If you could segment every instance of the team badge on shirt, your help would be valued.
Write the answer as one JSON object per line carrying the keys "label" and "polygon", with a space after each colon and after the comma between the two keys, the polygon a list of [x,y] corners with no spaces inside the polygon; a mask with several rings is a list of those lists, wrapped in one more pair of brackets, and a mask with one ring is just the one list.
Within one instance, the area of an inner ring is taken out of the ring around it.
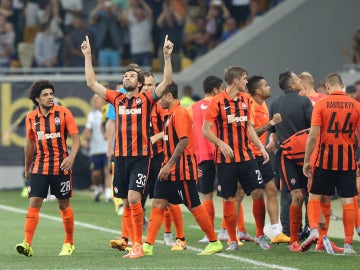
{"label": "team badge on shirt", "polygon": [[137,105],[140,105],[142,102],[141,98],[137,98],[135,102],[136,102]]}
{"label": "team badge on shirt", "polygon": [[60,125],[60,118],[59,117],[55,117],[54,121],[55,123],[55,125]]}

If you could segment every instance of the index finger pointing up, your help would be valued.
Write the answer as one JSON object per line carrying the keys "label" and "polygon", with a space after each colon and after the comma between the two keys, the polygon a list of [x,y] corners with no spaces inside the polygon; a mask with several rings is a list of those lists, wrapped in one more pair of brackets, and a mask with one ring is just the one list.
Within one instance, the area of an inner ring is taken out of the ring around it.
{"label": "index finger pointing up", "polygon": [[168,40],[168,35],[166,35],[165,38],[165,44]]}
{"label": "index finger pointing up", "polygon": [[87,35],[86,36],[86,42],[89,43],[89,39]]}

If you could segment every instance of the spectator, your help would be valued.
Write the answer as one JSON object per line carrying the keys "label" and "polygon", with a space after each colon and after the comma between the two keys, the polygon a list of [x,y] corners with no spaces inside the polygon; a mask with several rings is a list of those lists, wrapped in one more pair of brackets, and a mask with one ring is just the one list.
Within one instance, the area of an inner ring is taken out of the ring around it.
{"label": "spectator", "polygon": [[67,34],[72,30],[73,22],[75,16],[83,16],[83,5],[82,0],[60,0],[60,3],[62,8],[64,12],[64,28],[65,34]]}
{"label": "spectator", "polygon": [[229,2],[228,7],[230,11],[232,17],[236,19],[236,25],[242,27],[244,26],[246,21],[250,14],[250,0],[230,0],[232,1],[227,1]]}
{"label": "spectator", "polygon": [[223,26],[225,22],[225,21],[230,15],[229,11],[223,1],[211,1],[209,9],[207,15],[206,31],[209,33],[211,40],[211,47],[214,47],[219,44],[220,41],[222,36],[223,30]]}
{"label": "spectator", "polygon": [[41,67],[54,67],[57,61],[57,56],[58,52],[57,49],[53,35],[51,35],[50,30],[50,25],[47,23],[41,25],[41,29],[39,33],[36,34],[34,48],[35,53],[34,54],[36,66]]}
{"label": "spectator", "polygon": [[44,19],[44,13],[45,13],[44,9],[47,3],[47,0],[28,0],[26,4],[25,13],[25,20],[24,41],[26,42],[33,43],[37,33],[39,32],[41,24],[46,22]]}
{"label": "spectator", "polygon": [[262,16],[262,12],[260,10],[258,0],[251,0],[250,3],[250,11],[249,16],[246,20],[245,24],[246,26],[249,25]]}
{"label": "spectator", "polygon": [[7,22],[6,17],[4,14],[0,14],[0,67],[10,67],[11,63],[12,54],[13,54],[15,50],[14,46],[15,38],[15,33],[13,27],[13,25],[9,22]]}
{"label": "spectator", "polygon": [[62,29],[63,25],[63,20],[60,15],[60,6],[58,0],[50,0],[48,4],[45,9],[45,20],[49,23],[50,31],[50,32],[53,36],[55,40],[55,44],[57,48],[58,55],[57,56],[58,61],[57,66],[62,66],[62,59],[60,56],[60,54],[63,48],[64,40],[64,34]]}
{"label": "spectator", "polygon": [[193,32],[185,33],[184,38],[184,50],[185,48],[184,54],[189,58],[193,60],[202,55],[208,52],[209,48],[210,35],[207,33],[206,28],[206,22],[204,17],[198,17],[196,20],[196,28]]}
{"label": "spectator", "polygon": [[69,35],[67,36],[66,41],[65,49],[66,57],[63,58],[68,60],[67,61],[66,65],[72,67],[82,67],[84,63],[84,58],[80,48],[79,45],[82,41],[84,36],[88,35],[92,40],[92,33],[86,28],[84,28],[82,20],[80,17],[75,17],[74,21],[73,22],[73,28]]}
{"label": "spectator", "polygon": [[96,33],[95,38],[95,42],[98,55],[99,66],[103,68],[108,66],[115,67],[119,67],[121,64],[121,56],[120,49],[122,45],[122,36],[120,31],[121,17],[119,13],[115,13],[115,10],[111,1],[99,1],[97,6],[95,8],[91,13],[91,18],[95,24]]}
{"label": "spectator", "polygon": [[152,24],[152,11],[149,5],[143,0],[131,0],[130,4],[125,16],[128,25],[130,36],[130,49],[132,61],[140,65],[140,66],[151,67],[152,65],[152,40],[151,36]]}
{"label": "spectator", "polygon": [[239,32],[239,29],[236,23],[236,21],[233,17],[229,17],[226,21],[226,29],[223,33],[221,39],[221,41],[224,41],[228,39],[234,35],[235,34]]}
{"label": "spectator", "polygon": [[195,102],[193,98],[192,99],[192,94],[193,90],[191,86],[189,85],[185,85],[183,88],[183,96],[180,100],[180,104],[184,107],[186,108],[193,104]]}
{"label": "spectator", "polygon": [[[160,0],[147,0],[147,2],[151,8],[152,9],[153,17],[152,37],[153,43],[153,55],[156,59],[158,57],[158,53],[159,47],[163,40],[159,39],[158,38],[160,34],[160,30],[156,22],[163,10],[163,5],[168,4],[169,0],[164,1]],[[173,57],[172,60],[174,59]]]}
{"label": "spectator", "polygon": [[[164,3],[164,8],[163,10],[158,18],[156,23],[159,31],[158,42],[162,41],[168,33],[170,33],[170,37],[177,46],[175,46],[172,55],[172,59],[173,71],[177,72],[181,70],[181,62],[180,55],[182,46],[182,42],[183,24],[184,23],[183,18],[177,11],[171,8],[169,1]],[[158,57],[162,60],[163,55],[162,51],[159,47]],[[164,63],[161,60],[160,63]],[[162,65],[160,69],[163,69]]]}

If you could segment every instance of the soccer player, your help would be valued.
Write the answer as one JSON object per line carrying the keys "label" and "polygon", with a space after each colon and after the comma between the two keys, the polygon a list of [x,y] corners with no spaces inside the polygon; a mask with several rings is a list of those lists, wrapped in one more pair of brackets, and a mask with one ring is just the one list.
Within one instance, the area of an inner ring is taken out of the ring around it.
{"label": "soccer player", "polygon": [[[164,161],[163,144],[163,126],[164,118],[167,112],[167,110],[161,108],[160,104],[158,102],[153,108],[151,112],[151,117],[150,134],[152,143],[150,159],[150,166],[146,190],[143,195],[143,208],[148,194],[150,198],[154,198],[154,189],[158,174],[161,168],[162,162]],[[184,238],[184,231],[182,213],[180,205],[170,204],[166,208],[164,214],[164,243],[168,246],[172,246],[172,250],[183,250],[184,246],[178,241],[174,242],[171,230],[171,221],[173,220],[176,230],[176,239],[180,239]],[[144,84],[141,91],[144,93],[155,89],[155,79],[153,73],[146,71],[148,72],[143,72],[144,76]],[[155,137],[159,137],[157,141]]]}
{"label": "soccer player", "polygon": [[[252,104],[251,111],[251,120],[257,134],[263,145],[265,146],[267,136],[267,132],[271,127],[281,123],[281,113],[275,113],[270,121],[268,108],[265,102],[265,100],[271,96],[271,89],[266,80],[261,76],[252,76],[248,81],[247,86],[251,99]],[[271,243],[288,243],[291,239],[282,232],[281,226],[279,222],[279,213],[277,197],[277,189],[274,178],[275,174],[271,166],[270,162],[263,164],[264,160],[258,148],[251,142],[251,149],[265,183],[265,192],[267,196],[267,209],[270,219],[272,234]]]}
{"label": "soccer player", "polygon": [[[163,109],[168,109],[167,115],[165,116],[163,129],[164,133],[163,137],[164,143],[164,160],[163,165],[158,175],[158,180],[155,185],[154,196],[149,222],[148,233],[144,244],[143,249],[145,255],[153,255],[153,247],[164,216],[164,210],[169,203],[178,204],[182,203],[187,207],[194,217],[200,227],[206,234],[209,240],[209,244],[197,255],[208,255],[222,251],[223,247],[221,243],[217,238],[214,228],[209,216],[200,201],[196,186],[197,176],[197,167],[195,154],[194,137],[192,129],[192,122],[189,114],[185,108],[181,106],[178,97],[178,87],[175,83],[171,83],[167,88],[159,103]],[[186,243],[185,238],[177,239],[179,247],[181,245],[186,249]]]}
{"label": "soccer player", "polygon": [[[344,87],[341,77],[335,73],[331,73],[326,76],[324,82],[329,95],[316,103],[314,109],[311,121],[311,127],[309,136],[307,141],[304,161],[303,172],[311,181],[310,186],[308,209],[308,216],[311,230],[309,237],[301,244],[301,251],[305,251],[309,249],[312,243],[319,238],[318,225],[319,219],[322,211],[320,201],[322,195],[332,196],[336,190],[341,198],[343,210],[343,220],[345,236],[343,253],[349,255],[356,254],[352,247],[352,243],[354,231],[355,217],[353,198],[357,193],[356,182],[356,170],[357,166],[355,158],[355,129],[359,130],[360,122],[360,104],[353,99],[347,96],[342,90]],[[318,140],[320,140],[315,165],[312,165],[310,158]]]}
{"label": "soccer player", "polygon": [[100,202],[100,196],[103,190],[103,184],[102,175],[104,175],[105,188],[105,200],[110,203],[112,195],[111,188],[111,176],[110,169],[108,165],[107,152],[107,142],[104,137],[104,134],[101,128],[102,120],[102,113],[101,109],[105,104],[104,100],[95,94],[91,100],[92,109],[89,113],[87,117],[87,121],[82,136],[82,144],[84,148],[89,148],[92,165],[92,173],[91,177],[94,190],[94,202]]}
{"label": "soccer player", "polygon": [[317,93],[315,90],[315,82],[312,76],[309,72],[304,71],[299,74],[299,78],[300,78],[302,86],[302,90],[299,93],[299,95],[307,96],[310,100],[313,106],[317,103],[316,102],[326,96],[325,94]]}
{"label": "soccer player", "polygon": [[[282,142],[280,146],[281,156],[281,165],[283,169],[282,172],[284,173],[281,177],[286,180],[287,183],[289,183],[289,179],[302,179],[302,167],[304,163],[304,159],[305,153],[306,143],[310,129],[306,129],[298,132],[289,137],[288,139]],[[315,250],[318,251],[336,252],[341,253],[343,252],[343,248],[337,247],[334,242],[330,241],[327,235],[330,219],[331,197],[327,196],[322,196],[321,200],[321,206],[323,214],[319,222],[319,240],[317,243]],[[313,163],[316,157],[313,153],[310,159]],[[300,251],[300,249],[296,250],[294,249],[291,251]]]}
{"label": "soccer player", "polygon": [[[270,129],[269,143],[266,147],[269,151],[274,152],[278,144],[280,144],[285,140],[295,133],[299,131],[310,127],[311,115],[313,107],[309,98],[299,95],[298,92],[302,90],[301,80],[296,74],[289,70],[279,75],[278,85],[283,90],[283,94],[276,98],[270,105],[270,119],[277,113],[281,113],[282,121]],[[292,185],[288,186],[282,179],[281,202],[280,219],[283,227],[283,231],[286,235],[290,235],[290,249],[297,252],[300,246],[298,233],[301,226],[302,218],[302,205],[307,195],[306,184],[307,180],[300,176],[300,178],[290,178]],[[281,172],[280,159],[281,151],[277,151],[275,157],[277,171]]]}
{"label": "soccer player", "polygon": [[150,144],[150,140],[148,132],[148,128],[150,124],[150,114],[152,106],[162,97],[167,85],[172,82],[172,70],[170,57],[173,49],[173,44],[166,35],[163,48],[164,58],[164,76],[162,81],[152,92],[140,93],[141,88],[144,82],[144,79],[141,73],[134,69],[130,69],[125,72],[123,82],[126,94],[107,89],[97,81],[92,64],[92,60],[90,42],[86,35],[86,40],[80,45],[85,58],[85,72],[87,84],[93,92],[114,105],[116,112],[115,163],[113,187],[115,197],[123,198],[124,202],[124,210],[123,217],[125,220],[125,224],[133,243],[131,251],[123,257],[128,258],[138,258],[143,256],[142,245],[142,234],[144,215],[143,209],[141,203],[141,199],[146,183],[149,166]]}
{"label": "soccer player", "polygon": [[[244,92],[246,88],[247,80],[247,71],[241,67],[231,66],[226,68],[224,77],[227,85],[226,89],[212,99],[208,107],[202,130],[205,137],[211,142],[216,145],[215,160],[218,178],[218,184],[217,189],[220,195],[223,199],[223,213],[230,240],[227,250],[234,250],[238,248],[238,243],[236,235],[236,227],[235,196],[239,182],[247,195],[251,195],[253,199],[253,212],[256,224],[256,241],[262,249],[269,249],[270,247],[265,238],[263,230],[265,219],[265,205],[263,199],[264,181],[251,152],[249,142],[251,139],[259,149],[261,154],[264,158],[264,163],[269,162],[269,156],[250,122],[250,96]],[[214,125],[216,129],[216,134],[211,130]]]}
{"label": "soccer player", "polygon": [[[31,87],[29,97],[37,108],[30,112],[26,118],[26,134],[25,157],[25,177],[29,182],[29,197],[30,199],[24,227],[25,237],[24,241],[16,246],[17,252],[26,256],[33,256],[32,242],[39,219],[40,210],[44,199],[47,197],[49,186],[51,192],[58,200],[60,212],[64,227],[65,237],[60,256],[67,255],[71,255],[75,250],[73,237],[74,227],[74,214],[69,199],[72,193],[71,169],[80,145],[79,132],[71,111],[64,107],[60,106],[54,104],[54,99],[55,87],[50,81],[44,80],[40,80],[33,83]],[[72,140],[72,146],[70,154],[68,153],[66,141],[68,135]]]}
{"label": "soccer player", "polygon": [[[207,212],[214,227],[215,209],[214,211],[213,196],[214,187],[216,176],[215,170],[214,155],[215,149],[214,145],[205,138],[201,131],[208,105],[212,98],[222,91],[222,79],[212,75],[205,78],[203,82],[203,89],[205,96],[203,99],[194,103],[188,107],[188,111],[192,119],[195,144],[195,151],[198,168],[201,172],[201,176],[199,176],[198,187],[199,192],[202,193],[202,205]],[[204,238],[199,241],[205,243],[209,241],[205,235]]]}

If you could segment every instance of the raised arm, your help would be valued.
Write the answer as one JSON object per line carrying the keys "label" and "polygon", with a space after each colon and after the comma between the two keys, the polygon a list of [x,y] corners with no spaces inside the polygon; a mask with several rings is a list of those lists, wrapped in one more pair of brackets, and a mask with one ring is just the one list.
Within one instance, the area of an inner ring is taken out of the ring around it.
{"label": "raised arm", "polygon": [[167,86],[171,83],[172,83],[172,71],[171,56],[173,49],[173,43],[169,40],[168,39],[168,35],[166,35],[164,44],[163,48],[164,58],[164,74],[163,79],[157,87],[156,86],[155,92],[156,96],[160,98],[162,97],[165,90]]}
{"label": "raised arm", "polygon": [[92,59],[90,43],[87,35],[86,38],[82,43],[81,45],[81,49],[85,59],[85,73],[87,85],[94,93],[98,94],[101,98],[105,99],[106,93],[106,88],[97,81],[96,78],[92,63]]}

